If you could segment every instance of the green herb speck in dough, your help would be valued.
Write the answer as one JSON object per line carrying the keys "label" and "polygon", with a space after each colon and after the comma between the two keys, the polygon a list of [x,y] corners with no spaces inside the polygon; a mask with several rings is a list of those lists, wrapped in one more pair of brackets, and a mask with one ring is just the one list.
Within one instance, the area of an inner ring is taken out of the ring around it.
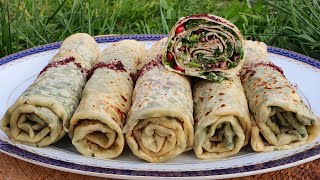
{"label": "green herb speck in dough", "polygon": [[207,79],[211,80],[215,82],[223,82],[221,81],[226,80],[226,78],[218,75],[214,72],[204,72],[203,75],[207,77]]}
{"label": "green herb speck in dough", "polygon": [[231,62],[228,64],[228,68],[233,68],[238,66],[239,65],[235,62]]}
{"label": "green herb speck in dough", "polygon": [[203,67],[201,65],[194,62],[189,62],[188,65],[190,67],[194,67],[199,68]]}

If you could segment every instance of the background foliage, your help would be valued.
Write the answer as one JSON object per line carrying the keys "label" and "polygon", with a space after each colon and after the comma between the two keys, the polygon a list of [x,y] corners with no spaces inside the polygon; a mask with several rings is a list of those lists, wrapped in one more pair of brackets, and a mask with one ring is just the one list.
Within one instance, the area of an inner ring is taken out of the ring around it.
{"label": "background foliage", "polygon": [[167,34],[172,26],[180,17],[196,13],[207,13],[219,15],[225,18],[236,24],[246,38],[262,41],[270,45],[289,49],[315,58],[320,60],[320,31],[319,27],[320,15],[320,8],[318,0],[287,0],[283,1],[273,0],[176,0],[63,0],[0,0],[0,57],[28,48],[52,42],[61,41],[70,35],[77,32],[84,32],[94,35],[117,34]]}

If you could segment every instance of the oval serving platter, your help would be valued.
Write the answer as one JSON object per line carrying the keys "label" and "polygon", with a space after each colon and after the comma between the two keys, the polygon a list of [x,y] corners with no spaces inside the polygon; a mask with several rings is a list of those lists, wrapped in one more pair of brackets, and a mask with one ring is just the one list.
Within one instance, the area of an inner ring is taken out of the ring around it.
{"label": "oval serving platter", "polygon": [[[320,158],[320,136],[314,142],[290,150],[259,153],[254,152],[249,145],[244,147],[238,154],[225,159],[212,161],[208,160],[198,160],[191,150],[182,154],[170,161],[165,163],[155,163],[151,164],[143,161],[134,156],[127,147],[119,157],[111,160],[106,160],[83,156],[78,153],[71,143],[67,136],[62,139],[58,142],[45,148],[39,148],[18,144],[13,144],[4,133],[0,130],[0,151],[12,156],[32,163],[51,168],[75,173],[113,178],[118,178],[133,179],[138,178],[151,179],[183,178],[200,179],[213,178],[218,179],[245,176],[273,171],[290,167],[311,161]],[[4,57],[0,59],[0,119],[3,116],[6,110],[34,80],[39,72],[43,69],[62,43],[57,41],[57,43],[49,44],[26,50]],[[298,91],[306,104],[310,107],[313,112],[320,116],[320,94],[316,92],[320,87],[320,62],[306,56],[282,49],[273,47],[268,47],[269,58],[277,65],[282,67],[287,78]],[[125,35],[123,36],[101,36],[95,38],[99,45],[101,50],[109,46],[114,42],[126,39],[134,39],[144,42],[148,48],[158,40],[167,35]]]}

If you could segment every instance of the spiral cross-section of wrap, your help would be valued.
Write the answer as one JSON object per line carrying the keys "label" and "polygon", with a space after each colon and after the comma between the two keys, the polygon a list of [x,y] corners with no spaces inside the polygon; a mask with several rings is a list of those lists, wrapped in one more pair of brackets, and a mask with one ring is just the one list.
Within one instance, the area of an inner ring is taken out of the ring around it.
{"label": "spiral cross-section of wrap", "polygon": [[319,119],[303,102],[299,95],[286,78],[281,68],[273,64],[267,57],[267,47],[263,42],[247,41],[245,43],[246,58],[244,66],[241,72],[241,79],[252,116],[253,120],[253,125],[251,137],[251,146],[256,151],[267,151],[289,149],[313,141],[319,134]]}
{"label": "spiral cross-section of wrap", "polygon": [[87,73],[95,62],[100,52],[98,45],[92,37],[86,34],[80,33],[68,37],[63,43],[58,52],[44,69],[40,73],[35,81],[30,85],[7,111],[1,121],[1,129],[9,136],[12,141],[35,146],[46,146],[55,142],[65,135],[68,130],[71,117],[78,105],[80,100],[82,91],[87,79]]}
{"label": "spiral cross-section of wrap", "polygon": [[221,81],[237,73],[241,66],[244,57],[243,48],[243,38],[237,27],[227,20],[217,16],[206,14],[198,14],[180,18],[178,22],[175,24],[170,32],[166,45],[166,50],[163,55],[163,64],[170,70],[185,75],[194,76],[214,81]]}
{"label": "spiral cross-section of wrap", "polygon": [[125,142],[122,130],[126,121],[126,115],[129,110],[131,104],[131,100],[134,84],[133,74],[135,74],[137,70],[137,66],[140,59],[145,53],[145,48],[143,44],[133,40],[124,40],[113,44],[111,47],[106,48],[101,54],[98,61],[94,66],[91,73],[91,77],[88,81],[84,89],[82,98],[78,108],[71,119],[69,135],[71,138],[73,144],[80,153],[87,156],[94,156],[100,158],[114,158],[121,154],[123,150]]}
{"label": "spiral cross-section of wrap", "polygon": [[182,76],[176,73],[168,71],[164,68],[161,62],[165,39],[162,39],[151,48],[147,52],[146,56],[138,67],[138,77],[132,99],[132,106],[128,114],[128,119],[124,129],[126,139],[127,143],[134,154],[140,158],[150,162],[163,162],[173,158],[185,151],[191,149],[194,141],[193,122],[193,103],[190,83],[187,77]]}
{"label": "spiral cross-section of wrap", "polygon": [[193,88],[195,125],[195,142],[193,148],[197,157],[203,159],[213,159],[227,157],[238,153],[241,148],[248,143],[250,136],[252,127],[247,102],[239,77],[235,76],[234,78],[223,81],[224,82],[217,83],[206,80],[199,80]]}

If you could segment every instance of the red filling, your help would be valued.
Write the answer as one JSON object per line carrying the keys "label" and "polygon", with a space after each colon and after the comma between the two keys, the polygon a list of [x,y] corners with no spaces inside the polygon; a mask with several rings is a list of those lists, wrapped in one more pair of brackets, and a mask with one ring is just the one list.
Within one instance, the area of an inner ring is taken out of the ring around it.
{"label": "red filling", "polygon": [[178,26],[175,31],[176,33],[177,34],[178,34],[184,31],[185,27],[185,26],[186,25],[182,24]]}
{"label": "red filling", "polygon": [[270,62],[264,63],[266,62],[260,62],[256,64],[253,64],[250,66],[243,67],[242,71],[244,71],[244,73],[241,77],[241,80],[243,80],[246,76],[247,78],[255,75],[256,73],[256,71],[251,68],[262,66],[265,66],[270,67],[275,70],[279,72],[281,75],[285,77],[285,76],[282,69],[274,64]]}
{"label": "red filling", "polygon": [[81,64],[76,62],[75,63],[75,58],[71,56],[72,57],[66,57],[61,59],[61,60],[49,63],[39,74],[38,76],[39,76],[43,73],[47,71],[47,70],[51,68],[60,66],[67,65],[70,63],[74,63],[81,71],[81,72],[86,74],[87,76],[89,73],[89,71],[87,69],[83,68]]}
{"label": "red filling", "polygon": [[126,70],[124,66],[120,60],[117,61],[108,63],[103,62],[99,62],[95,64],[89,73],[88,78],[89,80],[90,78],[93,74],[95,70],[101,68],[105,68],[114,70],[119,71],[126,72]]}
{"label": "red filling", "polygon": [[281,68],[270,62],[266,63],[262,62],[258,62],[260,63],[254,64],[254,67],[265,66],[266,66],[270,67],[274,69],[284,76],[285,76],[283,72],[282,68]]}
{"label": "red filling", "polygon": [[145,72],[149,71],[155,67],[163,67],[162,62],[162,56],[160,53],[156,58],[150,61],[146,64],[139,70],[138,69],[137,75],[136,77],[138,78],[142,76]]}
{"label": "red filling", "polygon": [[174,60],[174,58],[171,52],[167,51],[166,57],[168,62],[170,62]]}
{"label": "red filling", "polygon": [[226,61],[222,61],[214,64],[208,64],[208,67],[212,68],[210,69],[217,68],[225,68],[227,66],[227,62]]}
{"label": "red filling", "polygon": [[175,70],[183,72],[186,70],[176,64],[174,68]]}
{"label": "red filling", "polygon": [[133,82],[135,83],[137,79],[137,75],[134,73],[130,73],[130,76]]}

